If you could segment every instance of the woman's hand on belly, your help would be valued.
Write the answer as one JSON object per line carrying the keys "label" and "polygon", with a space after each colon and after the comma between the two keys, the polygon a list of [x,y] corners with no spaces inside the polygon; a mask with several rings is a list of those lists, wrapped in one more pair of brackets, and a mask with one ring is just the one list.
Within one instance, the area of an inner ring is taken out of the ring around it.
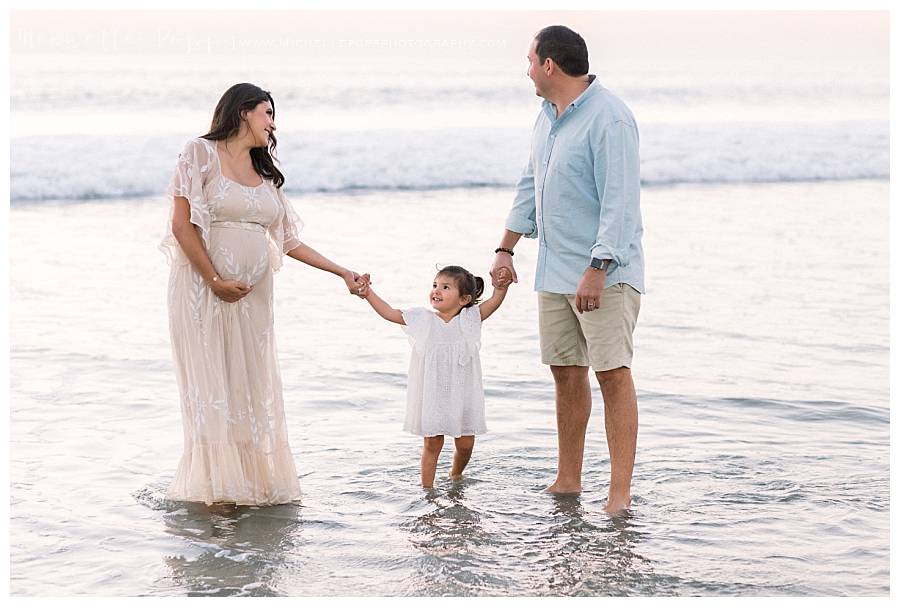
{"label": "woman's hand on belly", "polygon": [[229,303],[233,303],[238,301],[247,295],[252,291],[253,287],[236,280],[228,279],[219,279],[212,283],[211,288],[214,294],[221,299]]}

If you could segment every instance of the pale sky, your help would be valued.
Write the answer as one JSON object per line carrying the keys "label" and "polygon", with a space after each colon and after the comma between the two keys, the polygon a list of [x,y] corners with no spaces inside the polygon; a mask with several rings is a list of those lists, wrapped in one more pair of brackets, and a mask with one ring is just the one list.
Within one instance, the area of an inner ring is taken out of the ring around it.
{"label": "pale sky", "polygon": [[232,53],[264,53],[277,56],[360,55],[385,58],[437,54],[461,60],[508,60],[524,56],[534,32],[548,24],[565,24],[584,35],[590,49],[592,68],[640,66],[644,67],[689,66],[726,68],[730,65],[756,64],[777,66],[809,63],[851,67],[864,66],[888,74],[889,18],[888,11],[784,11],[651,11],[457,12],[377,11],[137,12],[33,12],[15,11],[10,14],[12,65],[32,54],[58,51],[67,56],[140,53],[168,57],[218,57]]}

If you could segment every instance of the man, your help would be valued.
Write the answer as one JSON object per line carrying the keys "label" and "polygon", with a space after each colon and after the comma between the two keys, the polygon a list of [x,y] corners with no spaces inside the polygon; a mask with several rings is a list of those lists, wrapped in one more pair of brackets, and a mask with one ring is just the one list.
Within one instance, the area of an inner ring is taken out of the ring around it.
{"label": "man", "polygon": [[637,437],[637,402],[632,376],[633,334],[644,290],[638,142],[638,130],[632,112],[588,72],[588,53],[583,37],[563,26],[550,26],[540,31],[530,45],[528,74],[544,102],[533,131],[530,159],[518,183],[516,197],[490,273],[495,286],[510,280],[500,270],[506,267],[513,282],[518,282],[512,260],[514,246],[522,235],[540,241],[534,288],[538,292],[542,362],[549,365],[555,382],[559,458],[557,478],[547,491],[558,494],[580,493],[585,432],[592,409],[588,366],[593,367],[604,400],[606,433],[611,462],[611,478],[605,512],[614,513],[630,508],[630,491]]}

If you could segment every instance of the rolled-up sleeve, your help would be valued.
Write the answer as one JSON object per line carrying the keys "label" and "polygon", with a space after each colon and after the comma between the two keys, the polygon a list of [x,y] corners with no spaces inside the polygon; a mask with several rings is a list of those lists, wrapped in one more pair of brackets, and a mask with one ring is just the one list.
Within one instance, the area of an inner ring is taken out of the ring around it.
{"label": "rolled-up sleeve", "polygon": [[634,125],[624,121],[615,121],[604,128],[599,142],[595,142],[594,177],[600,201],[600,218],[596,240],[591,249],[591,257],[601,259],[611,259],[620,266],[628,266],[631,245],[635,238],[639,222],[640,176],[638,133]]}
{"label": "rolled-up sleeve", "polygon": [[535,187],[533,165],[533,156],[531,155],[517,183],[514,203],[508,215],[505,226],[510,231],[521,234],[527,238],[537,238],[535,196]]}

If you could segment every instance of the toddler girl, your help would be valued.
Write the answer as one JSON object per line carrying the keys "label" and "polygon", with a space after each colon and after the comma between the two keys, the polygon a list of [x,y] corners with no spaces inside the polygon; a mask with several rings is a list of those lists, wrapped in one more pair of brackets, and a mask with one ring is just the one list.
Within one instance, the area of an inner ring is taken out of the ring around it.
{"label": "toddler girl", "polygon": [[402,310],[394,309],[377,295],[366,281],[360,292],[380,316],[392,322],[403,325],[413,349],[409,369],[407,409],[404,429],[425,439],[421,459],[421,478],[423,487],[432,487],[445,434],[454,437],[455,449],[450,479],[459,479],[471,456],[476,435],[487,431],[484,415],[484,399],[479,351],[482,321],[488,317],[499,307],[506,295],[506,288],[495,288],[491,298],[476,306],[484,288],[484,281],[459,266],[447,266],[439,271],[434,280],[430,294],[431,310],[421,307]]}

